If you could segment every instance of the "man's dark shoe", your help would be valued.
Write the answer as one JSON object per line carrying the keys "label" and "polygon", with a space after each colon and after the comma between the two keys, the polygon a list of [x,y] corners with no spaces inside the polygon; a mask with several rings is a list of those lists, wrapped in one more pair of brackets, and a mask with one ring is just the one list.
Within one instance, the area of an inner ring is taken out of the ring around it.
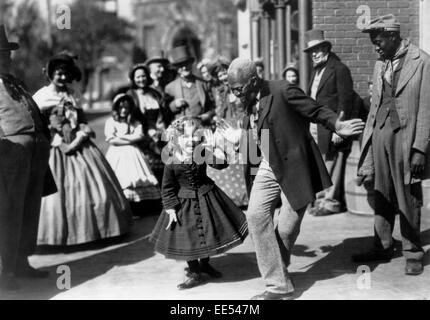
{"label": "man's dark shoe", "polygon": [[275,293],[267,291],[264,292],[264,293],[257,295],[251,298],[251,300],[292,300],[294,297],[294,291],[293,291],[289,293]]}
{"label": "man's dark shoe", "polygon": [[14,276],[10,274],[2,274],[4,275],[0,275],[0,291],[4,290],[5,291],[15,291],[20,289],[20,287],[15,277],[16,276]]}
{"label": "man's dark shoe", "polygon": [[352,261],[355,262],[359,263],[378,262],[390,262],[393,256],[394,252],[394,244],[393,246],[387,249],[381,249],[383,250],[375,249],[371,250],[371,251],[360,254],[356,254],[352,256]]}
{"label": "man's dark shoe", "polygon": [[188,279],[183,283],[178,285],[178,289],[181,290],[190,289],[196,287],[205,283],[204,279],[201,274],[202,273],[196,273],[188,272],[187,275]]}
{"label": "man's dark shoe", "polygon": [[213,268],[209,263],[202,263],[204,264],[200,264],[200,268],[201,272],[202,272],[209,275],[210,277],[215,279],[220,278],[223,276],[222,273]]}
{"label": "man's dark shoe", "polygon": [[407,259],[406,263],[405,272],[406,275],[418,275],[422,274],[424,269],[423,264],[421,260],[411,259]]}
{"label": "man's dark shoe", "polygon": [[310,212],[310,214],[316,217],[320,217],[332,215],[340,213],[340,210],[339,212],[335,212],[327,209],[325,208],[318,208],[320,209],[315,209],[315,210]]}
{"label": "man's dark shoe", "polygon": [[37,279],[48,278],[49,276],[49,272],[35,269],[28,265],[26,265],[26,266],[18,268],[17,273],[16,271],[16,276],[20,278],[30,278]]}

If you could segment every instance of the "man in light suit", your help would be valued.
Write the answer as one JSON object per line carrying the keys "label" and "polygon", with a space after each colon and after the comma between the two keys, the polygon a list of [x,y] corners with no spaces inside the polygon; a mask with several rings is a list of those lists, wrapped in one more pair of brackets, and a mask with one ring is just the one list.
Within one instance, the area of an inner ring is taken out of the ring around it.
{"label": "man in light suit", "polygon": [[353,256],[353,260],[360,263],[375,261],[389,261],[393,255],[394,243],[392,236],[396,213],[400,214],[400,225],[402,237],[403,253],[406,259],[405,273],[409,275],[420,275],[423,271],[423,251],[420,239],[420,223],[422,199],[421,179],[430,177],[425,169],[429,169],[428,145],[430,134],[430,56],[407,40],[400,37],[400,25],[392,14],[374,19],[364,31],[370,34],[370,38],[380,56],[375,66],[373,80],[373,92],[370,110],[363,137],[362,152],[358,167],[359,183],[375,190],[375,228],[374,247],[371,251]]}
{"label": "man in light suit", "polygon": [[[241,141],[241,130],[235,130],[224,121],[219,124],[221,133],[232,143],[241,144],[242,151],[256,148],[248,145],[255,139],[247,137],[255,137],[262,155],[261,163],[258,168],[251,192],[247,215],[249,230],[254,243],[259,268],[266,285],[266,291],[254,297],[253,300],[287,300],[294,296],[294,287],[288,272],[291,251],[298,236],[302,219],[308,205],[315,200],[315,194],[331,185],[331,181],[317,145],[311,136],[309,129],[309,122],[318,122],[343,137],[360,134],[365,124],[359,119],[342,121],[343,114],[338,115],[329,108],[321,105],[309,97],[300,89],[291,85],[286,81],[266,81],[258,77],[255,63],[246,59],[237,59],[232,62],[228,73],[231,90],[248,109],[243,121],[246,134]],[[274,222],[274,213],[280,199],[282,204]],[[251,161],[251,157],[244,155],[244,159]]]}

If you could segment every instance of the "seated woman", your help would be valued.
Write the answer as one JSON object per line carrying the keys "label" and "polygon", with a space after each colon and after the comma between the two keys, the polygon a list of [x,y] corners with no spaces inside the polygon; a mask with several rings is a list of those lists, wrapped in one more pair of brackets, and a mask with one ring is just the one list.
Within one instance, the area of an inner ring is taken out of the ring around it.
{"label": "seated woman", "polygon": [[46,73],[51,81],[50,85],[40,89],[33,98],[49,120],[52,139],[49,164],[59,191],[47,197],[42,200],[38,237],[38,245],[74,245],[86,243],[105,238],[115,237],[128,233],[132,221],[130,208],[115,174],[102,154],[90,140],[95,135],[83,119],[83,111],[75,94],[69,87],[70,83],[80,79],[80,72],[71,56],[65,53],[53,57],[47,64]]}

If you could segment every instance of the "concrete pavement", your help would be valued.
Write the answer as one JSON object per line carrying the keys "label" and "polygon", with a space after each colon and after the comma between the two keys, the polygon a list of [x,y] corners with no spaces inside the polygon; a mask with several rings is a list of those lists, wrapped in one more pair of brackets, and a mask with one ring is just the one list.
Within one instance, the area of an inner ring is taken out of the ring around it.
{"label": "concrete pavement", "polygon": [[[226,275],[221,280],[210,282],[200,287],[184,291],[177,290],[175,286],[184,280],[184,263],[168,260],[153,252],[148,236],[157,217],[146,217],[134,225],[132,234],[123,239],[70,249],[64,252],[42,249],[39,254],[30,259],[34,267],[50,270],[51,276],[47,279],[22,282],[23,289],[17,292],[1,293],[0,299],[81,299],[206,300],[246,300],[255,294],[264,291],[264,284],[260,278],[253,249],[252,241],[249,237],[244,244],[226,254],[212,259],[213,265]],[[297,291],[297,299],[425,299],[430,298],[430,280],[429,253],[425,259],[426,268],[424,273],[418,277],[404,276],[404,261],[399,250],[391,263],[370,265],[370,282],[359,281],[358,266],[350,262],[350,255],[365,248],[372,243],[372,218],[345,213],[326,217],[314,217],[309,215],[305,217],[302,230],[295,248],[290,269]],[[57,281],[61,275],[56,274],[58,266],[67,265],[71,271],[71,289],[62,291],[57,288]],[[427,212],[423,220],[423,241],[427,250],[430,248],[430,220]],[[394,236],[400,240],[400,232],[397,224]]]}

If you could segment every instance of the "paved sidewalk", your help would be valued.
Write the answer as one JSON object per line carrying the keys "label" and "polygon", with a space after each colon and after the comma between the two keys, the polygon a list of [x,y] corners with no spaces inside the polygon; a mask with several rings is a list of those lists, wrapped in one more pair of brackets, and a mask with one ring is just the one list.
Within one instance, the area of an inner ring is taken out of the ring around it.
{"label": "paved sidewalk", "polygon": [[[135,224],[132,234],[121,242],[89,247],[80,252],[55,253],[33,256],[31,262],[35,267],[48,269],[52,276],[48,279],[22,282],[24,287],[21,291],[0,295],[1,299],[105,299],[188,300],[246,300],[265,289],[259,274],[251,241],[249,237],[244,244],[226,254],[213,259],[213,265],[225,274],[224,278],[187,291],[178,291],[175,286],[184,280],[183,270],[184,263],[168,260],[152,251],[152,247],[147,238],[157,217],[148,217]],[[370,266],[370,288],[361,290],[357,287],[357,265],[350,262],[350,254],[360,250],[371,244],[372,217],[364,217],[346,213],[327,217],[305,216],[303,227],[295,249],[290,270],[297,288],[297,299],[430,299],[430,279],[429,254],[426,255],[426,270],[421,276],[415,277],[405,276],[403,272],[404,261],[399,252],[391,263]],[[59,265],[67,265],[71,268],[72,289],[67,291],[61,291],[56,288],[57,276],[56,272]],[[427,250],[430,248],[430,218],[426,211],[423,223],[423,240]],[[399,240],[399,230],[396,226],[395,235]]]}

